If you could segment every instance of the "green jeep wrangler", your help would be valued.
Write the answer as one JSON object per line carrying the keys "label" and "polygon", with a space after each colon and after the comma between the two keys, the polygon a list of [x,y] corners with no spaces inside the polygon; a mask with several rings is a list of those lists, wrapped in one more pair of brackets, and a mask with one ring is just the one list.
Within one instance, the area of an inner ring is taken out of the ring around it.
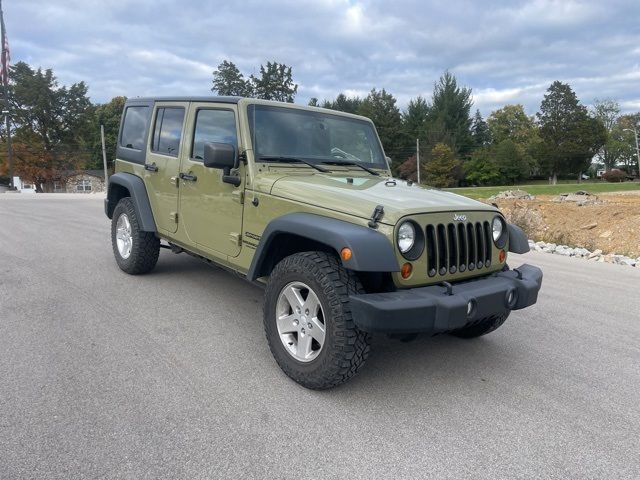
{"label": "green jeep wrangler", "polygon": [[271,352],[284,372],[306,388],[321,389],[336,386],[355,375],[368,357],[371,332],[380,332],[400,336],[447,333],[466,338],[478,337],[499,328],[511,312],[535,304],[542,279],[542,270],[527,264],[511,271],[507,265],[507,252],[524,253],[530,249],[522,230],[508,224],[497,208],[450,193],[428,188],[393,178],[373,123],[366,118],[330,110],[236,97],[142,98],[127,100],[122,117],[114,173],[109,180],[105,211],[110,220],[113,250],[118,267],[132,275],[152,271],[162,248],[189,253],[265,286],[264,327]]}

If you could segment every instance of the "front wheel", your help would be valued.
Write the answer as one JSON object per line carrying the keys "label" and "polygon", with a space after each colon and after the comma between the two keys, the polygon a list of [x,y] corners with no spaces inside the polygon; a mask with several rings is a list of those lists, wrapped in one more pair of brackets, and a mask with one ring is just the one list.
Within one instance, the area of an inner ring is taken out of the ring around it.
{"label": "front wheel", "polygon": [[115,258],[120,269],[130,274],[142,274],[151,271],[155,266],[159,257],[160,241],[153,232],[141,231],[136,212],[131,198],[125,197],[120,200],[116,206],[113,213],[111,231],[112,246]]}
{"label": "front wheel", "polygon": [[369,352],[369,335],[357,329],[354,323],[349,306],[349,294],[363,293],[363,288],[356,276],[344,268],[335,256],[322,252],[304,252],[287,257],[280,262],[271,273],[265,293],[264,312],[264,327],[271,352],[281,369],[296,382],[309,389],[326,389],[339,385],[355,375],[364,364]]}

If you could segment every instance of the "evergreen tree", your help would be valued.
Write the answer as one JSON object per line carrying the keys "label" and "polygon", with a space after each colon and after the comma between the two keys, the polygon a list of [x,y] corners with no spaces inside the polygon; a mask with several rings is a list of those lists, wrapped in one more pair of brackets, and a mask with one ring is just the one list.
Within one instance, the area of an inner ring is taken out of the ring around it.
{"label": "evergreen tree", "polygon": [[464,170],[465,178],[468,184],[484,186],[485,185],[497,185],[502,183],[502,178],[491,147],[482,147],[473,151],[470,157],[464,164]]}
{"label": "evergreen tree", "polygon": [[368,117],[374,122],[386,154],[391,157],[394,162],[394,167],[397,167],[402,159],[400,157],[400,150],[402,146],[401,134],[402,130],[401,114],[396,104],[396,99],[384,89],[380,91],[373,89],[370,93],[361,103],[358,109],[358,114]]}
{"label": "evergreen tree", "polygon": [[253,89],[250,81],[246,80],[243,75],[233,63],[226,60],[217,66],[217,70],[213,72],[213,85],[211,90],[222,96],[236,96],[249,97],[253,96]]}
{"label": "evergreen tree", "polygon": [[292,68],[286,65],[275,62],[267,62],[267,66],[261,65],[260,70],[260,76],[258,77],[251,75],[250,79],[255,97],[262,99],[293,103],[298,89],[298,85],[294,83],[292,76]]}
{"label": "evergreen tree", "polygon": [[322,103],[322,107],[343,112],[355,114],[357,113],[362,103],[362,99],[358,97],[348,97],[344,94],[340,93],[335,100],[326,100]]}
{"label": "evergreen tree", "polygon": [[464,87],[459,87],[455,76],[448,71],[443,74],[435,85],[426,129],[433,135],[438,135],[441,142],[448,143],[458,155],[465,156],[472,150],[474,143],[470,129],[471,125],[470,110],[472,106],[471,89]]}
{"label": "evergreen tree", "polygon": [[471,134],[473,141],[474,146],[477,148],[486,146],[491,143],[491,133],[488,126],[487,122],[483,118],[479,110],[477,109],[472,121],[471,126]]}
{"label": "evergreen tree", "polygon": [[588,114],[586,107],[580,104],[577,97],[569,85],[555,80],[549,88],[541,104],[540,111],[537,115],[540,126],[540,136],[542,141],[539,153],[540,164],[549,175],[551,183],[556,184],[558,174],[577,174],[580,180],[580,173],[587,170],[593,157],[606,141],[606,130],[602,123]]}

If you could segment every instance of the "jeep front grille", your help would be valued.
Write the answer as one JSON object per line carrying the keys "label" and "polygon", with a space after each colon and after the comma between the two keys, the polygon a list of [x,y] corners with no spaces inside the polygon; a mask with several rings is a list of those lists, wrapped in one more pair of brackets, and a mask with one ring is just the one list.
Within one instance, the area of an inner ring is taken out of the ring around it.
{"label": "jeep front grille", "polygon": [[426,256],[428,277],[434,277],[438,275],[443,276],[457,272],[472,271],[476,269],[488,268],[491,264],[492,247],[491,228],[489,221],[485,222],[429,225],[426,228]]}

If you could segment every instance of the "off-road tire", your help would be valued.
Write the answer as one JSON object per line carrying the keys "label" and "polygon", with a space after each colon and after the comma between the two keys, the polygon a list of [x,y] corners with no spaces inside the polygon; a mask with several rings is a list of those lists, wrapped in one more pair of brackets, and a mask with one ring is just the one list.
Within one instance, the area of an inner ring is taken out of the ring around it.
{"label": "off-road tire", "polygon": [[476,338],[489,333],[500,327],[506,320],[511,312],[506,312],[508,313],[488,317],[472,325],[455,330],[449,333],[460,338],[469,339]]}
{"label": "off-road tire", "polygon": [[[304,252],[289,256],[280,261],[271,273],[264,296],[264,327],[270,349],[276,361],[285,374],[304,387],[317,390],[331,388],[343,383],[358,373],[368,356],[370,349],[370,336],[355,326],[350,309],[349,294],[364,293],[364,289],[356,276],[342,266],[336,256],[323,252]],[[325,339],[322,349],[316,358],[309,362],[302,362],[293,357],[285,348],[279,336],[276,320],[276,311],[278,298],[283,288],[292,282],[302,282],[310,287],[319,299],[324,313],[325,331]]]}
{"label": "off-road tire", "polygon": [[[120,269],[129,274],[135,275],[147,273],[155,267],[159,256],[160,246],[160,241],[153,232],[149,232],[141,231],[140,226],[133,203],[130,197],[124,197],[119,201],[114,210],[112,218],[111,233],[112,247],[116,261]],[[118,249],[116,237],[118,219],[122,214],[126,214],[129,220],[131,227],[131,233],[132,241],[131,252],[128,258],[123,258]]]}

